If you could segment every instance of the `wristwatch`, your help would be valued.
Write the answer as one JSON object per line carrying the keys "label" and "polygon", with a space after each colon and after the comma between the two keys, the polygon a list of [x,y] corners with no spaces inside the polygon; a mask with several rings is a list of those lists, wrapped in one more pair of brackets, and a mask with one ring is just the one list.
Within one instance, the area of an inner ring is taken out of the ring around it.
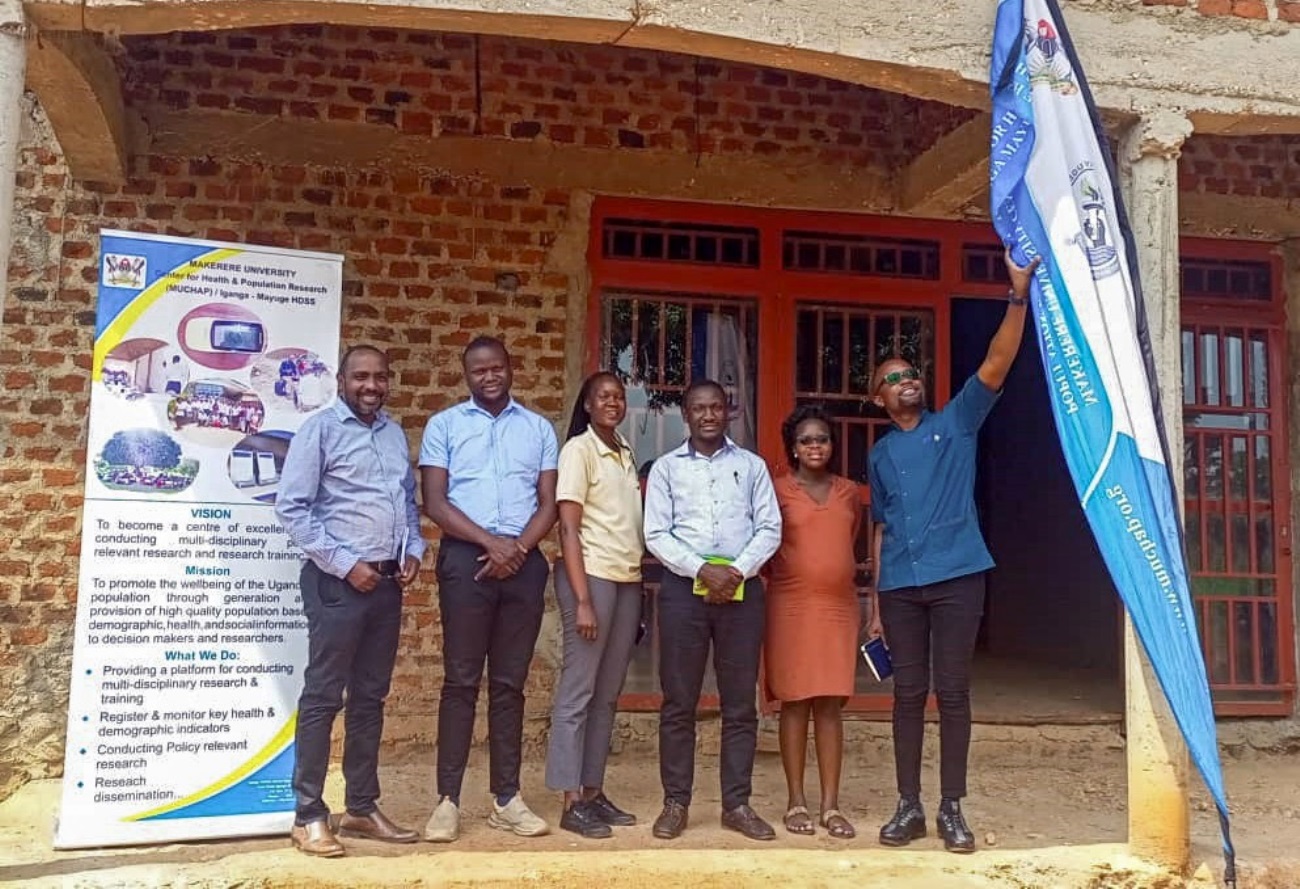
{"label": "wristwatch", "polygon": [[1029,299],[1027,296],[1022,298],[1016,295],[1014,289],[1009,289],[1007,296],[1008,301],[1011,305],[1018,306],[1023,306],[1028,305]]}

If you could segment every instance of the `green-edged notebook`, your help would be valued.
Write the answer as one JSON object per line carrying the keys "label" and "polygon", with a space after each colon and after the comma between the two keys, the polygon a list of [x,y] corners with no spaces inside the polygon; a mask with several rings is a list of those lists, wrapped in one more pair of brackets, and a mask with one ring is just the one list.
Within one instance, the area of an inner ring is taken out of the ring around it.
{"label": "green-edged notebook", "polygon": [[[716,556],[704,556],[705,560],[707,564],[719,565],[732,565],[734,560],[728,558]],[[693,590],[695,595],[703,597],[708,594],[708,588],[698,578],[695,580]],[[744,588],[745,584],[743,580],[737,586],[731,601],[736,602],[741,602],[744,598]]]}

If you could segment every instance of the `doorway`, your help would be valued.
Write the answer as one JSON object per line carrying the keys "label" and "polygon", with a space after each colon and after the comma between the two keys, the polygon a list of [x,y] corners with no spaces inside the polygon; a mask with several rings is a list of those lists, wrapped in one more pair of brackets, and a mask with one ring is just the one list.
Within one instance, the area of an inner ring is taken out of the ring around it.
{"label": "doorway", "polygon": [[[1028,329],[1000,400],[981,431],[975,496],[983,531],[998,567],[987,574],[985,615],[977,644],[973,699],[974,716],[978,721],[1012,723],[1085,723],[1118,721],[1123,713],[1121,638],[1122,606],[1079,504],[1054,428],[1038,344]],[[951,391],[956,392],[976,370],[1005,311],[1004,300],[953,298],[951,315],[952,331]]]}

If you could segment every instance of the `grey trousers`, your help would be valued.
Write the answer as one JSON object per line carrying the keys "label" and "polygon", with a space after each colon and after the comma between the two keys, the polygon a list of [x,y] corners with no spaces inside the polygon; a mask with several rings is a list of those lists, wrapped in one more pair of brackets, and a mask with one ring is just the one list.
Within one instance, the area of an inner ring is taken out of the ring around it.
{"label": "grey trousers", "polygon": [[546,772],[547,788],[557,792],[602,787],[617,703],[629,666],[642,611],[642,584],[638,582],[619,583],[587,575],[587,582],[597,621],[597,638],[591,642],[578,636],[576,629],[576,599],[562,560],[556,563],[554,573],[556,594],[563,625],[563,665],[553,704]]}

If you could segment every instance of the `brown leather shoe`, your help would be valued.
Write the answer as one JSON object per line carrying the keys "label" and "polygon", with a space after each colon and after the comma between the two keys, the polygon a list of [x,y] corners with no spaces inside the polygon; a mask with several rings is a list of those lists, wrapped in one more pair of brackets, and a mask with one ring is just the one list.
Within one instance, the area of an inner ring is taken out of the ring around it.
{"label": "brown leather shoe", "polygon": [[378,840],[383,842],[407,844],[416,842],[420,839],[417,831],[400,827],[388,819],[378,808],[363,817],[344,813],[339,822],[339,834],[346,836]]}
{"label": "brown leather shoe", "polygon": [[291,842],[296,849],[307,855],[328,858],[342,857],[346,854],[343,846],[336,838],[326,819],[320,819],[304,825],[294,825],[291,831]]}
{"label": "brown leather shoe", "polygon": [[654,823],[652,829],[652,835],[659,839],[676,839],[681,835],[688,823],[688,806],[669,798],[665,803],[662,811]]}
{"label": "brown leather shoe", "polygon": [[768,841],[775,839],[775,831],[769,824],[762,819],[747,805],[741,805],[731,810],[724,811],[721,817],[721,823],[723,827],[737,832],[752,840]]}

